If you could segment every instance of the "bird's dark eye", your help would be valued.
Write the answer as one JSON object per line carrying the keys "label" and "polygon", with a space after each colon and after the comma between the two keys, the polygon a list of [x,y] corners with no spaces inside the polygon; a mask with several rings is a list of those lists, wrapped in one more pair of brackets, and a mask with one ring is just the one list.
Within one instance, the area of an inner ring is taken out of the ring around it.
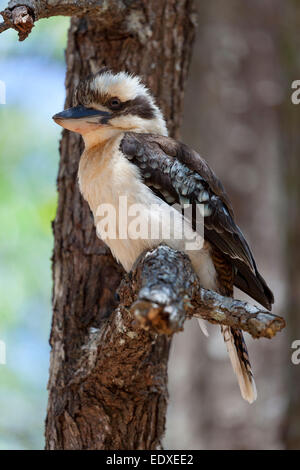
{"label": "bird's dark eye", "polygon": [[114,110],[117,110],[121,108],[121,104],[122,104],[119,98],[115,97],[114,97],[109,100],[109,107]]}

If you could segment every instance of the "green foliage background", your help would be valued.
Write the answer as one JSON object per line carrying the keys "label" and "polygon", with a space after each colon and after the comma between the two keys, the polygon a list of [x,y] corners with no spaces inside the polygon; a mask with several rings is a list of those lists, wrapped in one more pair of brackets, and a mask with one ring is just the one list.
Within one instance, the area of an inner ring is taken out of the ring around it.
{"label": "green foliage background", "polygon": [[[44,447],[43,426],[47,404],[46,386],[48,377],[49,355],[48,341],[51,317],[51,257],[53,242],[51,223],[55,216],[57,199],[56,188],[56,175],[58,166],[60,129],[50,120],[53,114],[63,109],[64,91],[64,56],[69,18],[56,18],[38,21],[27,41],[18,42],[16,32],[11,30],[0,35],[0,79],[6,83],[6,104],[0,104],[0,329],[0,340],[6,342],[7,365],[0,365],[0,449],[37,449]],[[1,9],[6,5],[0,2]]]}

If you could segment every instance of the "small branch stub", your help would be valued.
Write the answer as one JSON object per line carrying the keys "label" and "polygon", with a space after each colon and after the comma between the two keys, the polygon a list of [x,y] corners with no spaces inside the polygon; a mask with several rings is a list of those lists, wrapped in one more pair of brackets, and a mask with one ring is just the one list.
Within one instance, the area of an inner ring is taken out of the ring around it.
{"label": "small branch stub", "polygon": [[11,10],[7,9],[0,13],[4,17],[4,22],[0,26],[0,33],[7,29],[11,28],[15,29],[18,33],[19,37],[19,41],[22,41],[27,38],[31,31],[34,25],[34,19],[33,14],[28,7],[24,6],[17,6]]}

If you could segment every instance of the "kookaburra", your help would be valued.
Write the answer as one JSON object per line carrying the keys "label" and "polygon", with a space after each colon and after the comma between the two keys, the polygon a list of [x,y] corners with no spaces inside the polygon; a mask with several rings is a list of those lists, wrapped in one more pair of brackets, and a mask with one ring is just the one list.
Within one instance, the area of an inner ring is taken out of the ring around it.
{"label": "kookaburra", "polygon": [[[204,159],[187,146],[169,137],[164,118],[153,97],[138,77],[122,72],[114,73],[106,68],[79,83],[74,96],[74,106],[52,117],[59,125],[82,135],[86,147],[80,159],[78,176],[81,193],[88,202],[96,223],[99,218],[99,207],[104,204],[118,208],[120,198],[126,196],[129,206],[140,203],[144,209],[141,215],[149,223],[160,221],[164,224],[168,224],[170,207],[174,202],[183,205],[188,202],[194,207],[201,203],[204,220],[204,243],[197,249],[186,250],[184,240],[176,235],[176,230],[182,222],[183,214],[174,208],[173,217],[175,224],[168,237],[136,237],[127,231],[125,236],[108,237],[103,237],[117,260],[129,271],[140,254],[146,250],[164,243],[175,249],[186,251],[204,288],[215,290],[223,295],[232,297],[234,284],[269,310],[274,301],[272,293],[258,271],[251,251],[242,233],[234,221],[233,209],[221,183]],[[243,398],[252,403],[256,398],[256,389],[245,343],[241,331],[223,325],[222,330],[233,368],[236,374]],[[190,222],[186,222],[190,231],[196,230],[194,222],[195,213],[193,212]],[[117,210],[117,218],[123,217]],[[97,233],[101,237],[101,227]]]}

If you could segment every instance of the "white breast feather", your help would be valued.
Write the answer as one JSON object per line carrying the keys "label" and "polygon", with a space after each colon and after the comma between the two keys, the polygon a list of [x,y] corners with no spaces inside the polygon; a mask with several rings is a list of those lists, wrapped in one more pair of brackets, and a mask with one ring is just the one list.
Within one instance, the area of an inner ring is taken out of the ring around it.
{"label": "white breast feather", "polygon": [[[159,234],[171,233],[168,238],[162,236],[158,239],[133,239],[128,236],[126,239],[106,239],[105,242],[109,247],[115,257],[123,266],[126,271],[130,271],[135,261],[142,252],[164,242],[171,247],[181,251],[185,251],[190,258],[195,269],[200,278],[203,287],[212,289],[216,287],[216,273],[206,243],[201,250],[186,251],[186,244],[193,236],[192,227],[188,223],[185,228],[185,238],[179,238],[182,231],[182,215],[156,196],[142,181],[138,168],[127,160],[118,148],[123,134],[114,139],[110,139],[107,144],[84,153],[81,159],[79,169],[79,183],[82,194],[88,202],[93,213],[96,226],[98,221],[97,210],[100,204],[110,204],[117,208],[119,204],[119,196],[127,196],[128,207],[132,204],[143,204],[144,210],[140,217],[145,218],[145,223],[149,223],[153,226],[159,224],[160,228]],[[169,219],[166,214],[172,211],[174,218],[173,223],[168,227]],[[118,226],[118,211],[116,210]]]}

